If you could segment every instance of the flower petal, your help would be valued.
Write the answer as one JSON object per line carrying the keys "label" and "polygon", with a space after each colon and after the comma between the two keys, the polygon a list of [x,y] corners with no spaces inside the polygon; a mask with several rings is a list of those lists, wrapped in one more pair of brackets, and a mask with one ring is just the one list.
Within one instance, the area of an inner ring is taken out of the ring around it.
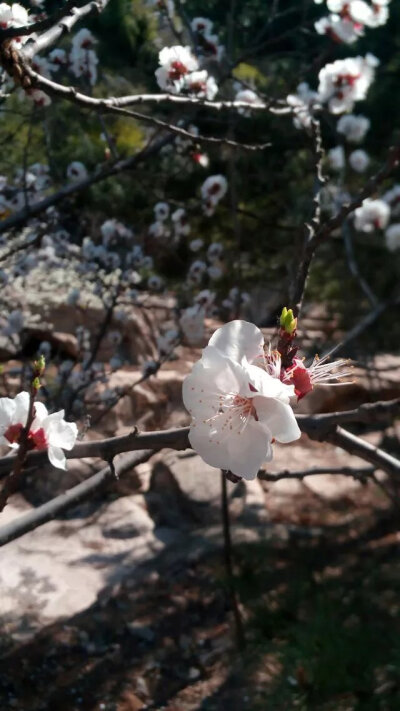
{"label": "flower petal", "polygon": [[259,394],[269,398],[277,398],[288,404],[291,396],[292,398],[295,394],[293,385],[289,385],[274,377],[261,368],[248,364],[244,364],[243,366],[248,374],[249,379]]}
{"label": "flower petal", "polygon": [[15,400],[7,397],[2,397],[4,398],[0,398],[0,431],[4,432],[13,421],[16,407],[15,404]]}
{"label": "flower petal", "polygon": [[255,408],[260,422],[267,426],[276,440],[283,443],[288,443],[298,439],[301,435],[301,433],[291,406],[277,399],[257,396],[253,398],[253,404]]}
{"label": "flower petal", "polygon": [[24,391],[16,395],[14,399],[15,405],[15,410],[12,422],[12,424],[23,424],[25,427],[28,417],[30,397],[28,392]]}
{"label": "flower petal", "polygon": [[67,469],[66,460],[63,450],[59,447],[49,446],[48,451],[48,457],[50,462],[54,467],[65,470]]}
{"label": "flower petal", "polygon": [[240,364],[244,357],[250,362],[263,353],[264,336],[258,327],[246,321],[238,320],[234,320],[217,329],[209,341],[209,346],[213,346],[226,356]]}
{"label": "flower petal", "polygon": [[45,432],[49,447],[61,447],[67,450],[71,450],[75,444],[78,432],[78,429],[76,424],[72,422],[67,422],[60,417],[60,413],[64,414],[64,410],[47,417],[41,424]]}
{"label": "flower petal", "polygon": [[187,376],[183,384],[183,401],[186,408],[193,417],[204,419],[208,418],[216,414],[220,408],[221,399],[228,394],[239,394],[245,387],[247,394],[248,387],[246,375],[242,368],[236,363],[221,355],[218,350],[212,347],[207,347],[203,352],[203,357],[194,366],[191,373]]}
{"label": "flower petal", "polygon": [[251,419],[246,426],[245,430],[241,434],[229,438],[228,446],[230,459],[229,469],[232,473],[242,477],[247,480],[251,480],[255,478],[263,463],[272,459],[273,453],[271,443],[272,436],[270,431],[265,427],[263,423]]}

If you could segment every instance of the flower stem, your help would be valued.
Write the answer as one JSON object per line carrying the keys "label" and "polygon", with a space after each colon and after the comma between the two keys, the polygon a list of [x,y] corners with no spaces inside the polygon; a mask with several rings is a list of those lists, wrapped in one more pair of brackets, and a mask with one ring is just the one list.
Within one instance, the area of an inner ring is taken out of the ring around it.
{"label": "flower stem", "polygon": [[231,605],[234,617],[237,646],[239,651],[243,650],[245,646],[245,639],[242,620],[240,612],[238,598],[235,586],[232,559],[232,544],[230,526],[230,517],[227,490],[227,480],[224,471],[221,471],[221,490],[222,516],[224,539],[224,545],[225,563],[230,600]]}

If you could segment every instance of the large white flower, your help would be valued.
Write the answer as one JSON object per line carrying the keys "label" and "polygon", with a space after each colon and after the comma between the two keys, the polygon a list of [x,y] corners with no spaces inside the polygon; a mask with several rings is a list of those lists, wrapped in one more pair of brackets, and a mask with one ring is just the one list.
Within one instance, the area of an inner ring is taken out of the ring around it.
{"label": "large white flower", "polygon": [[[75,444],[78,432],[76,424],[64,421],[64,409],[49,416],[47,409],[43,403],[35,402],[35,417],[29,431],[28,440],[29,450],[47,450],[50,462],[57,468],[66,469],[66,460],[63,450],[71,450]],[[5,445],[18,450],[21,433],[27,422],[28,417],[30,396],[28,392],[23,391],[14,398],[0,398],[0,445]]]}
{"label": "large white flower", "polygon": [[245,321],[236,320],[227,324],[215,332],[203,352],[201,360],[195,364],[191,373],[185,380],[183,386],[183,401],[192,417],[189,438],[192,447],[209,465],[226,470],[247,479],[254,479],[263,462],[272,459],[272,441],[290,442],[300,438],[300,432],[289,401],[294,394],[293,386],[284,384],[261,368],[251,363],[263,353],[263,335],[257,327]]}

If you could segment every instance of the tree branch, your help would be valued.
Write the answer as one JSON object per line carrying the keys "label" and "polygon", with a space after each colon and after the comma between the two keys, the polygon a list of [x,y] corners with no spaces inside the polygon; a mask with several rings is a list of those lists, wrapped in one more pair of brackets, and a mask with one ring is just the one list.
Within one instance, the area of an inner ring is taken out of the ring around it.
{"label": "tree branch", "polygon": [[0,234],[14,228],[19,227],[25,224],[27,220],[40,214],[48,208],[57,204],[71,195],[88,188],[92,185],[102,181],[127,170],[134,168],[143,161],[152,156],[157,154],[166,145],[173,141],[173,136],[166,136],[148,145],[129,158],[123,159],[106,166],[90,175],[83,180],[75,182],[65,186],[55,193],[5,219],[0,221]]}
{"label": "tree branch", "polygon": [[88,498],[115,479],[121,476],[139,464],[145,462],[155,453],[152,449],[145,451],[138,451],[123,458],[115,464],[111,464],[71,489],[48,502],[11,522],[0,529],[0,547],[55,518]]}
{"label": "tree branch", "polygon": [[[51,46],[65,34],[70,32],[76,23],[82,19],[87,15],[95,11],[101,13],[110,0],[92,0],[81,7],[73,6],[69,8],[65,6],[60,17],[56,20],[55,24],[37,38],[33,40],[29,39],[21,50],[21,55],[26,59],[30,59],[36,54]],[[73,3],[67,3],[70,7]],[[20,31],[19,29],[20,34],[25,34]]]}

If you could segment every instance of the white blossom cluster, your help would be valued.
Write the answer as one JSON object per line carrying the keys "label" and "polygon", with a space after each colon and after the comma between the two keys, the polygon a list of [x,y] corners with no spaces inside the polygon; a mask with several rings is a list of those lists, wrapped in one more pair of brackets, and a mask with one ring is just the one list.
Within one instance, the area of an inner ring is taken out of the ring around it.
{"label": "white blossom cluster", "polygon": [[[357,41],[359,37],[363,36],[366,28],[376,28],[383,25],[387,22],[389,15],[389,9],[388,7],[390,0],[373,0],[369,3],[364,0],[326,0],[326,6],[330,13],[329,15],[321,18],[315,24],[316,31],[321,34],[327,35],[337,42],[347,44],[351,44]],[[313,0],[318,4],[322,4],[323,0]]]}
{"label": "white blossom cluster", "polygon": [[166,47],[161,50],[159,54],[159,61],[160,67],[156,70],[155,74],[159,87],[163,90],[175,94],[185,93],[191,96],[213,100],[218,91],[218,87],[214,78],[208,74],[208,70],[201,70],[198,59],[192,54],[190,47],[177,46]]}

